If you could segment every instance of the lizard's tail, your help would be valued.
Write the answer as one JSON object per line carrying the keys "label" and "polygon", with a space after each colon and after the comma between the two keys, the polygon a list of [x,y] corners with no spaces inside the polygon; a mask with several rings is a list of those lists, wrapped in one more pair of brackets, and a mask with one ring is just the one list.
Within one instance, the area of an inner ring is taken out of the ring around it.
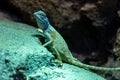
{"label": "lizard's tail", "polygon": [[68,62],[70,62],[70,63],[76,66],[90,69],[95,70],[108,71],[114,71],[112,70],[120,71],[120,67],[115,68],[111,68],[99,67],[85,64],[77,60],[72,59],[74,60]]}

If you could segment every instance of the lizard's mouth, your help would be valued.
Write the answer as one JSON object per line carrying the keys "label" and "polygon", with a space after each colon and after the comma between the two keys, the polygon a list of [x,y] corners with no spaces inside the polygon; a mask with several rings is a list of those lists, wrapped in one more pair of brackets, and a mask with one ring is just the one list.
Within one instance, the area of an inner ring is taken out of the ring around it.
{"label": "lizard's mouth", "polygon": [[39,19],[39,14],[38,16],[35,12],[34,15],[34,17],[38,19]]}

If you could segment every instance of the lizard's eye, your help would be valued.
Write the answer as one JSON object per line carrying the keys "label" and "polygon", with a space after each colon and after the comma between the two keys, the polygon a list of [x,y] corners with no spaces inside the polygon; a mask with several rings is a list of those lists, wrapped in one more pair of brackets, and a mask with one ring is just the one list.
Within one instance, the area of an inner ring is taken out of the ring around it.
{"label": "lizard's eye", "polygon": [[43,14],[42,14],[39,15],[43,18],[47,16]]}

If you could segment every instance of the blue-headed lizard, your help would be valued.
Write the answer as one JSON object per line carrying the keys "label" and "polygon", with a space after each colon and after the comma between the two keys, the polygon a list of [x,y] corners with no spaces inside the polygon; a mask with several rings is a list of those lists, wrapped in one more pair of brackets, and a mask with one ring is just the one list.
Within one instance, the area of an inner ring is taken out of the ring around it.
{"label": "blue-headed lizard", "polygon": [[43,11],[40,10],[40,11],[34,13],[34,16],[36,19],[38,26],[42,31],[42,32],[47,40],[49,41],[42,45],[45,46],[49,46],[53,51],[56,55],[58,60],[59,64],[62,65],[62,61],[63,61],[65,62],[76,66],[90,69],[97,70],[109,71],[114,70],[120,70],[120,67],[116,68],[111,68],[99,67],[85,64],[79,61],[73,57],[65,41],[61,35],[55,30],[49,22],[49,21],[46,15]]}

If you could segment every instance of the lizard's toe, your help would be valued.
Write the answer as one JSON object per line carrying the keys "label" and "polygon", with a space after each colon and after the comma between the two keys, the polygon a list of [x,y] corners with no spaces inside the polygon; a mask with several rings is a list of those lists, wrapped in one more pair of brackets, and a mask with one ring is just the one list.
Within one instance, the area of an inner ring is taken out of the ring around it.
{"label": "lizard's toe", "polygon": [[62,67],[63,65],[62,61],[61,61],[57,59],[56,58],[55,63],[56,63],[60,66],[58,67]]}

